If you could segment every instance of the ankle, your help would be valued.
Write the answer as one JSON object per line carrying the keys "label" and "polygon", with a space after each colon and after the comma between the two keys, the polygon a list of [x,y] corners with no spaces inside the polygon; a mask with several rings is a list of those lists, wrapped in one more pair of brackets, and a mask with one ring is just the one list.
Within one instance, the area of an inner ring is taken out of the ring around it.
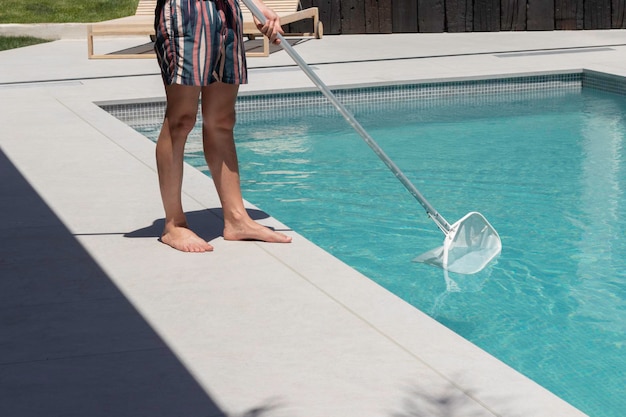
{"label": "ankle", "polygon": [[167,219],[166,218],[164,227],[167,231],[167,229],[184,228],[188,228],[188,225],[185,217],[181,217],[183,218],[175,218]]}
{"label": "ankle", "polygon": [[249,216],[245,209],[234,209],[236,210],[223,211],[224,219],[225,224],[239,224],[248,220]]}

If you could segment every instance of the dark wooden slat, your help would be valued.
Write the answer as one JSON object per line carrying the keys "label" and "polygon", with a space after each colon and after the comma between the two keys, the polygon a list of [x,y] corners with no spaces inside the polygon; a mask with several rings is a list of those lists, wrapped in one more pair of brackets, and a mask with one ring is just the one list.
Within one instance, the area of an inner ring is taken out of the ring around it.
{"label": "dark wooden slat", "polygon": [[560,30],[578,30],[583,29],[584,23],[583,4],[583,0],[555,0],[555,29]]}
{"label": "dark wooden slat", "polygon": [[445,27],[445,17],[444,0],[418,0],[418,31],[424,33],[439,33],[444,31]]}
{"label": "dark wooden slat", "polygon": [[[324,30],[324,35],[337,35],[341,33],[341,15],[340,10],[341,4],[339,0],[300,0],[300,4],[304,10],[310,7],[317,7]],[[289,26],[293,33],[311,32],[311,26],[310,22],[297,22]]]}
{"label": "dark wooden slat", "polygon": [[362,0],[341,0],[341,33],[346,34],[361,34],[366,32],[365,12],[365,8]]}
{"label": "dark wooden slat", "polygon": [[622,29],[626,28],[626,19],[624,18],[626,6],[626,0],[612,0],[612,28],[617,29]]}
{"label": "dark wooden slat", "polygon": [[391,17],[391,5],[389,0],[364,0],[366,33],[391,33],[392,28]]}
{"label": "dark wooden slat", "polygon": [[391,0],[378,0],[379,6],[379,11],[380,33],[392,33],[392,7]]}
{"label": "dark wooden slat", "polygon": [[418,19],[417,8],[418,0],[392,0],[392,31],[395,33],[411,33],[418,32]]}
{"label": "dark wooden slat", "polygon": [[500,0],[474,0],[473,27],[473,31],[500,31]]}
{"label": "dark wooden slat", "polygon": [[[340,8],[341,4],[339,0],[301,0],[301,4],[302,8],[314,7],[318,7],[320,20],[323,25],[323,30],[324,34],[341,34],[341,17]],[[293,32],[307,32],[311,29],[306,29],[306,27],[301,27]]]}
{"label": "dark wooden slat", "polygon": [[379,24],[378,1],[376,0],[363,0],[363,4],[365,15],[365,33],[378,33],[379,29]]}
{"label": "dark wooden slat", "polygon": [[501,18],[500,29],[504,31],[521,31],[526,30],[527,10],[527,0],[501,0]]}
{"label": "dark wooden slat", "polygon": [[387,0],[382,2],[382,7],[383,11],[381,14],[381,19],[382,23],[381,24],[382,28],[386,31],[384,33],[393,33],[393,10],[391,7],[391,0]]}
{"label": "dark wooden slat", "polygon": [[527,15],[527,24],[526,26],[527,30],[553,30],[555,25],[554,0],[528,0]]}
{"label": "dark wooden slat", "polygon": [[586,0],[584,4],[584,29],[607,29],[611,28],[611,0]]}
{"label": "dark wooden slat", "polygon": [[473,0],[446,0],[445,3],[446,25],[446,30],[449,32],[471,32],[473,29]]}

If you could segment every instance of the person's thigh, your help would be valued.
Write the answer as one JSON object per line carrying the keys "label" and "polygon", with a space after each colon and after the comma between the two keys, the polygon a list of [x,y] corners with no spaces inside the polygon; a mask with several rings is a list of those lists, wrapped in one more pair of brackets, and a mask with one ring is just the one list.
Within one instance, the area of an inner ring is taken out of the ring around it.
{"label": "person's thigh", "polygon": [[171,121],[193,116],[194,122],[198,111],[198,110],[201,87],[174,84],[170,85],[166,85],[165,88],[167,103],[165,117]]}
{"label": "person's thigh", "polygon": [[228,84],[219,82],[215,82],[207,86],[202,88],[202,116],[206,124],[212,125],[216,123],[225,124],[223,123],[235,124],[235,107],[239,86],[236,84]]}

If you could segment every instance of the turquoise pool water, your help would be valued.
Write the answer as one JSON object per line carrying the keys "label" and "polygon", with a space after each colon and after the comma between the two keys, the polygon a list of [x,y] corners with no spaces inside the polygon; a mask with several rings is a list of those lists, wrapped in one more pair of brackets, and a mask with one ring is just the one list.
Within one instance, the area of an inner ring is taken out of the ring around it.
{"label": "turquoise pool water", "polygon": [[[260,114],[254,122],[239,124],[236,131],[245,198],[397,295],[593,417],[621,417],[626,409],[626,138],[626,98],[589,89],[544,97],[520,98],[502,96],[469,104],[465,100],[420,106],[395,100],[364,112],[355,111],[356,117],[432,204],[451,222],[474,210],[482,212],[502,236],[503,252],[495,263],[477,275],[444,274],[439,268],[411,262],[417,255],[442,244],[443,235],[401,184],[338,114],[310,115],[270,120]],[[187,161],[206,171],[197,132],[189,142]],[[143,129],[145,134],[154,137],[152,129]]]}

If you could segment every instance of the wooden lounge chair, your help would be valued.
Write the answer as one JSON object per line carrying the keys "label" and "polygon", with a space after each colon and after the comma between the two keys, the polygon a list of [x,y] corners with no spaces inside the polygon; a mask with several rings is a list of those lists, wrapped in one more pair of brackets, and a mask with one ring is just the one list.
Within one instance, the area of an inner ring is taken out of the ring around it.
{"label": "wooden lounge chair", "polygon": [[145,35],[147,38],[155,35],[154,24],[154,16],[157,0],[140,0],[134,15],[117,19],[92,24],[87,26],[88,55],[88,59],[99,58],[154,58],[155,53],[116,54],[98,55],[94,53],[94,36],[115,36],[138,35]]}
{"label": "wooden lounge chair", "polygon": [[[285,32],[285,36],[308,37],[314,37],[321,40],[323,33],[323,27],[322,23],[319,19],[318,7],[311,7],[303,10],[299,10],[300,0],[263,0],[266,5],[277,13],[283,26],[288,24],[307,19],[312,19],[313,27],[313,31],[309,33],[289,33]],[[263,48],[262,52],[250,51],[245,54],[251,57],[265,56],[269,56],[269,41],[267,37],[261,35],[254,22],[252,15],[243,2],[240,2],[243,16],[243,34],[251,40],[258,36],[262,36],[263,40]]]}
{"label": "wooden lounge chair", "polygon": [[[111,54],[94,54],[94,36],[115,36],[138,35],[154,36],[154,14],[157,0],[140,0],[135,15],[92,24],[87,26],[88,55],[89,59],[141,58],[154,58],[155,53]],[[298,11],[299,5],[299,0],[264,0],[265,4],[272,9],[280,16],[281,24],[285,25],[306,19],[313,19],[313,33],[285,33],[285,36],[314,37],[320,39],[323,35],[323,26],[319,18],[318,7],[313,7]],[[246,55],[253,57],[269,55],[269,40],[261,34],[254,23],[251,12],[240,1],[243,17],[243,32],[250,40],[260,35],[263,39],[263,50],[259,52],[255,51],[247,52]]]}

